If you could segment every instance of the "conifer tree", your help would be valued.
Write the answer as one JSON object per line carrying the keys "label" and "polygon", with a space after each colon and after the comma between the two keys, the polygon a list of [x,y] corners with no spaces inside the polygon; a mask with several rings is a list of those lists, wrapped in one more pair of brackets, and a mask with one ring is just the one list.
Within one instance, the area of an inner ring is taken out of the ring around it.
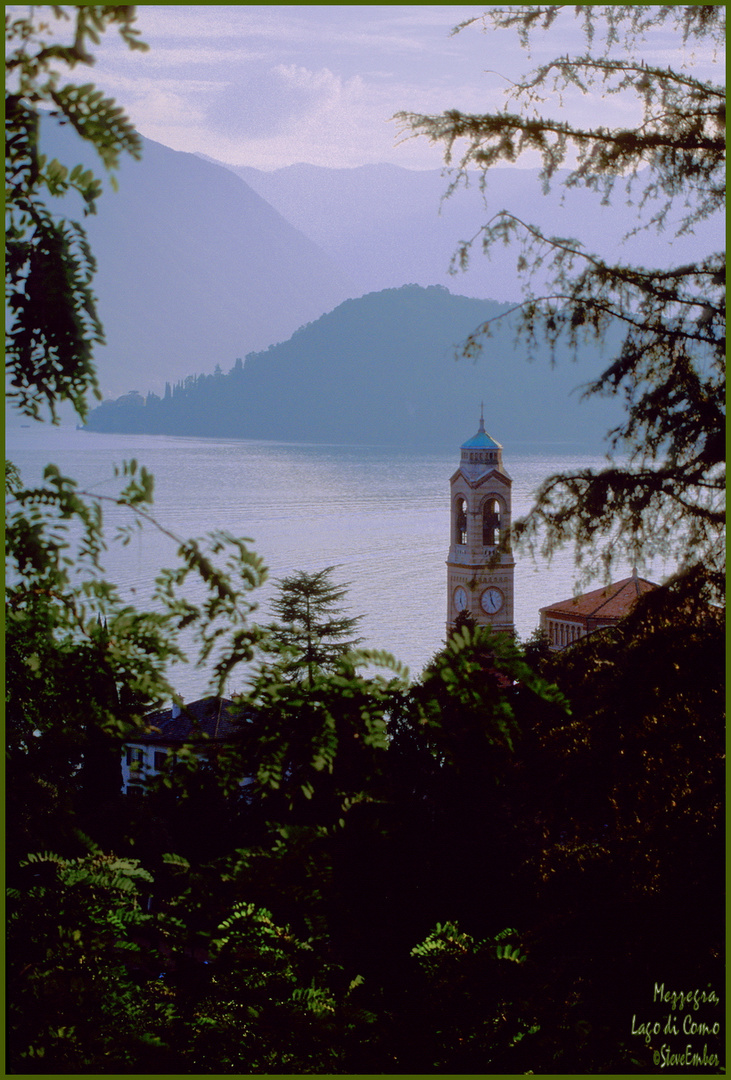
{"label": "conifer tree", "polygon": [[[719,598],[723,589],[725,321],[725,253],[719,248],[696,260],[667,268],[609,261],[587,250],[578,239],[550,235],[506,209],[493,213],[455,254],[455,268],[466,266],[476,245],[487,255],[496,244],[513,244],[525,287],[518,313],[518,340],[527,351],[548,340],[556,355],[579,357],[584,340],[608,341],[615,327],[621,328],[621,344],[602,373],[585,390],[586,395],[615,395],[624,403],[624,420],[609,433],[610,463],[600,471],[582,468],[546,479],[532,511],[515,532],[533,545],[541,535],[545,555],[573,540],[578,565],[587,565],[588,577],[602,565],[606,574],[620,557],[640,566],[659,556],[673,560],[682,574],[703,566],[704,577],[693,576],[707,594]],[[454,109],[437,116],[401,112],[398,117],[406,130],[441,144],[453,177],[448,193],[477,176],[483,193],[489,194],[489,170],[530,150],[540,155],[542,187],[563,186],[569,206],[573,190],[582,188],[599,193],[606,204],[623,192],[637,206],[637,230],[664,230],[668,240],[682,236],[723,208],[725,196],[725,90],[719,81],[698,72],[697,57],[705,59],[704,72],[722,58],[726,13],[722,5],[584,5],[523,5],[489,10],[480,20],[494,47],[501,31],[515,30],[525,48],[542,32],[556,34],[573,18],[577,21],[588,51],[561,54],[508,86],[506,109],[477,115]],[[634,123],[612,127],[603,122],[602,101],[620,95]],[[677,50],[692,45],[697,63],[662,66],[655,57],[668,43]],[[591,94],[597,117],[589,126],[571,114],[572,93]],[[492,328],[485,323],[466,341],[466,354],[475,354]]]}
{"label": "conifer tree", "polygon": [[272,605],[272,609],[282,622],[272,627],[280,644],[290,650],[290,659],[285,662],[285,670],[298,682],[306,674],[311,684],[315,669],[332,669],[340,657],[356,646],[363,639],[351,637],[362,617],[347,616],[340,605],[347,594],[347,585],[336,585],[332,580],[334,565],[313,573],[301,571],[279,580],[279,593]]}

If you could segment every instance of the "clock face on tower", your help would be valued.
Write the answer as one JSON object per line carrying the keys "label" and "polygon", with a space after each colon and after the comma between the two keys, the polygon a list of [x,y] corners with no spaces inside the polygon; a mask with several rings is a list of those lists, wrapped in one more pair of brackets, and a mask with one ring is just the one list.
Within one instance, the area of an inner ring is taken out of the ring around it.
{"label": "clock face on tower", "polygon": [[499,588],[492,586],[484,590],[480,599],[480,603],[483,610],[487,614],[496,614],[503,607],[504,601],[504,596]]}
{"label": "clock face on tower", "polygon": [[454,590],[454,600],[455,606],[458,611],[461,611],[465,609],[467,605],[467,592],[461,585]]}

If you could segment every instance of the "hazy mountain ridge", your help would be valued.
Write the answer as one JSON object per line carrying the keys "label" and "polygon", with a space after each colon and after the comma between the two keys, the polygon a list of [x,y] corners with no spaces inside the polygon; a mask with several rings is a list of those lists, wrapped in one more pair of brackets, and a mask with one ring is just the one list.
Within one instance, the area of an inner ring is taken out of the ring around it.
{"label": "hazy mountain ridge", "polygon": [[[162,391],[166,381],[177,379],[191,371],[211,371],[220,359],[232,364],[236,357],[289,336],[298,326],[332,308],[356,288],[314,242],[300,233],[244,181],[222,167],[144,139],[142,160],[122,159],[118,173],[119,191],[105,190],[97,215],[83,219],[98,266],[94,286],[108,343],[95,352],[101,386],[106,397],[134,389]],[[83,163],[103,177],[103,169],[90,148],[68,129],[44,122],[41,143],[43,152],[68,164]],[[82,214],[77,200],[51,200],[52,209],[78,220]]]}
{"label": "hazy mountain ridge", "polygon": [[[98,266],[94,285],[108,343],[94,352],[104,397],[115,397],[133,390],[162,394],[165,386],[193,372],[212,372],[217,363],[228,369],[236,358],[288,339],[300,326],[332,310],[344,300],[411,282],[424,286],[443,284],[462,295],[511,301],[521,295],[513,267],[514,253],[500,250],[489,261],[476,251],[470,271],[450,278],[447,270],[457,242],[475,233],[486,214],[475,186],[441,203],[447,181],[440,170],[417,172],[386,164],[339,170],[299,164],[269,174],[251,168],[234,169],[145,139],[142,160],[121,159],[118,192],[104,191],[98,215],[83,219]],[[591,248],[628,224],[619,207],[595,215],[596,198],[573,191],[565,208],[557,195],[542,200],[533,173],[516,169],[501,169],[490,178],[489,207],[509,203],[529,218],[566,235],[581,230]],[[80,162],[105,175],[92,150],[70,130],[44,120],[41,145],[44,152],[71,165]],[[82,213],[77,200],[51,200],[52,207],[76,220]],[[638,240],[648,258],[654,251],[645,235]],[[685,242],[698,248],[700,235]]]}
{"label": "hazy mountain ridge", "polygon": [[596,446],[616,415],[616,407],[604,401],[581,404],[573,391],[578,383],[587,381],[598,371],[599,355],[588,352],[580,365],[560,361],[554,370],[545,355],[529,365],[516,348],[511,320],[499,321],[478,362],[457,358],[460,344],[479,323],[508,311],[508,305],[450,294],[444,287],[408,285],[345,301],[332,312],[299,329],[289,340],[249,355],[226,374],[192,377],[166,390],[165,398],[150,395],[105,403],[90,414],[90,430],[291,441],[399,445],[451,444],[464,438],[464,415],[478,418],[480,401],[484,400],[486,423],[496,433],[510,431],[512,442],[573,442]]}
{"label": "hazy mountain ridge", "polygon": [[[537,170],[501,167],[490,171],[484,196],[475,177],[467,188],[461,183],[448,198],[444,198],[451,178],[442,170],[416,171],[389,164],[368,165],[342,170],[299,164],[268,172],[244,166],[226,166],[247,182],[298,229],[313,240],[356,280],[362,293],[411,282],[444,285],[463,295],[507,301],[521,297],[522,283],[515,270],[516,248],[495,248],[487,259],[476,242],[469,268],[452,276],[448,269],[459,242],[478,236],[479,228],[503,207],[549,234],[581,240],[585,250],[616,261],[665,266],[687,262],[716,247],[725,225],[720,219],[700,223],[694,233],[669,243],[668,235],[647,229],[623,243],[622,238],[637,226],[637,205],[629,205],[623,181],[618,181],[611,205],[602,205],[599,194],[576,187],[566,194],[560,186],[568,172],[559,169],[552,181],[550,193],[543,195]],[[640,198],[642,180],[635,185],[634,200]]]}

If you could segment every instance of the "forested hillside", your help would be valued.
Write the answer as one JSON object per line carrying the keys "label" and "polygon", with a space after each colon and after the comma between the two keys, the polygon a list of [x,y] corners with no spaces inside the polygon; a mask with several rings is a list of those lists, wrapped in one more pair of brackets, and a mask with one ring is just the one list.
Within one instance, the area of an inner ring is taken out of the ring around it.
{"label": "forested hillside", "polygon": [[614,402],[582,402],[574,388],[596,376],[601,353],[595,348],[587,349],[578,364],[556,350],[557,366],[551,369],[546,348],[538,349],[532,361],[514,346],[514,328],[509,318],[497,320],[477,362],[460,356],[460,345],[477,325],[507,312],[510,306],[452,295],[444,287],[407,285],[348,301],[293,335],[289,340],[237,361],[228,373],[192,376],[166,389],[164,396],[135,394],[104,403],[92,412],[87,425],[91,430],[363,444],[454,445],[461,437],[461,418],[475,413],[483,399],[488,426],[511,433],[511,441],[546,441],[598,446],[603,431],[618,413]]}

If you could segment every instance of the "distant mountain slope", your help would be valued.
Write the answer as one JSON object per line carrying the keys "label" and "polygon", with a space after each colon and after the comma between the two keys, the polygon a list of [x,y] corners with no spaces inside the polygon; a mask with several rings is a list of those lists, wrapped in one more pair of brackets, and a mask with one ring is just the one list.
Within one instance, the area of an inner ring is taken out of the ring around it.
{"label": "distant mountain slope", "polygon": [[351,299],[296,333],[287,341],[251,355],[227,374],[191,379],[167,391],[164,399],[136,397],[105,403],[92,413],[88,425],[91,430],[362,444],[450,445],[464,437],[465,416],[478,418],[480,401],[484,399],[486,423],[497,437],[510,435],[510,441],[578,443],[596,446],[615,415],[611,404],[600,402],[581,404],[572,390],[597,372],[598,357],[592,353],[578,366],[566,361],[552,369],[547,359],[528,364],[515,346],[509,321],[499,322],[479,361],[455,360],[455,349],[479,323],[508,309],[506,305],[453,295],[439,285],[426,288],[412,285]]}
{"label": "distant mountain slope", "polygon": [[[245,182],[222,167],[145,139],[142,161],[123,160],[119,172],[119,192],[104,191],[97,215],[84,220],[98,265],[95,287],[108,344],[95,353],[104,394],[117,395],[133,389],[164,389],[165,381],[178,379],[192,371],[211,371],[218,361],[231,365],[237,357],[289,336],[297,327],[327,311],[354,292],[354,286],[313,241],[302,235]],[[44,122],[43,147],[46,153],[68,163],[86,162],[101,176],[104,169],[71,130]],[[77,202],[68,202],[64,212],[77,220],[82,213]]]}
{"label": "distant mountain slope", "polygon": [[564,196],[559,184],[564,173],[558,172],[550,194],[544,196],[535,169],[497,168],[490,171],[484,202],[477,183],[457,189],[448,199],[442,200],[449,181],[440,170],[416,171],[387,164],[335,169],[299,164],[268,172],[244,166],[229,166],[288,220],[321,247],[355,280],[361,293],[413,282],[423,285],[442,284],[463,295],[507,301],[520,297],[520,283],[515,273],[515,249],[496,249],[489,260],[483,257],[477,244],[469,270],[451,277],[447,271],[458,242],[471,238],[502,207],[553,235],[579,238],[587,250],[613,259],[665,266],[676,260],[679,265],[715,248],[725,231],[721,217],[699,224],[695,233],[668,244],[668,234],[644,232],[622,245],[622,236],[636,226],[636,207],[629,206],[621,180],[611,206],[602,206],[599,195],[576,188]]}

